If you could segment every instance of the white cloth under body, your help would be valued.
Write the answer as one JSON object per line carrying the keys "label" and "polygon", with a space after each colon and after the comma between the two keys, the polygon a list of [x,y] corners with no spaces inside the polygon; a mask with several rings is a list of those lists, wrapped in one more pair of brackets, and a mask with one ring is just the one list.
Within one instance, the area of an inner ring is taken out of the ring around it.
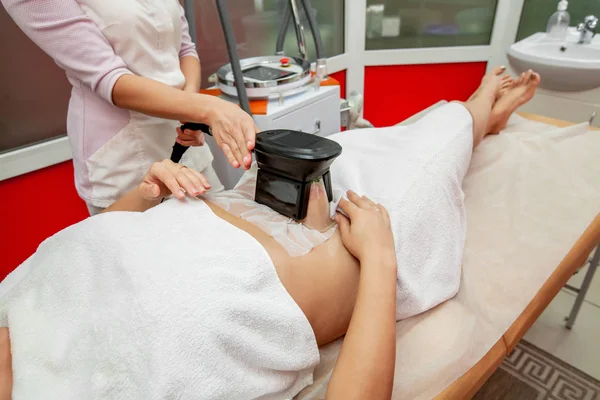
{"label": "white cloth under body", "polygon": [[[395,381],[393,399],[429,400],[435,397],[475,365],[498,341],[528,305],[600,210],[600,132],[588,130],[588,123],[561,129],[515,116],[511,118],[506,130],[496,136],[488,136],[476,150],[463,184],[468,221],[460,290],[454,298],[427,312],[399,322],[397,326]],[[342,343],[340,339],[320,349],[321,361],[314,374],[315,383],[302,391],[297,400],[323,400]],[[561,316],[554,321],[555,328],[562,329],[564,322]]]}
{"label": "white cloth under body", "polygon": [[0,284],[0,326],[10,328],[14,379],[13,399],[225,399],[289,399],[312,382],[312,370],[319,360],[317,344],[309,322],[282,285],[267,252],[251,236],[215,216],[203,201],[169,201],[145,213],[108,213],[91,218],[64,230],[42,243],[37,252]]}

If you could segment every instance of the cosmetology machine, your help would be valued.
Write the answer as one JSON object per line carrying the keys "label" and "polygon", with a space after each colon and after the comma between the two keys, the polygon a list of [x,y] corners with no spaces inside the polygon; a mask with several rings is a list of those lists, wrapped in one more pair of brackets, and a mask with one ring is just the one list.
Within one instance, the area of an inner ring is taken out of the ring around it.
{"label": "cosmetology machine", "polygon": [[[324,137],[340,131],[341,120],[340,86],[321,86],[321,82],[327,78],[327,67],[320,32],[310,0],[283,0],[282,5],[286,7],[278,36],[275,55],[250,58],[239,60],[234,32],[226,0],[217,0],[216,3],[226,42],[230,63],[222,67],[213,75],[212,80],[220,91],[219,97],[237,103],[254,118],[255,122],[261,131],[284,128],[314,134]],[[239,180],[244,171],[232,168],[214,141],[207,140],[215,158],[213,165],[221,181],[226,189],[231,189]],[[301,18],[302,7],[314,39],[317,58],[315,74],[311,74],[311,64],[306,58],[306,43]],[[286,34],[293,20],[300,57],[285,56],[283,51]],[[253,106],[261,104],[260,112]]]}
{"label": "cosmetology machine", "polygon": [[[342,151],[340,144],[323,137],[339,131],[341,120],[339,86],[321,86],[321,81],[327,78],[326,61],[322,56],[322,42],[309,0],[302,0],[317,49],[317,66],[315,75],[311,75],[311,64],[307,61],[303,29],[296,0],[290,0],[279,35],[276,55],[239,60],[232,26],[225,0],[216,0],[231,63],[220,68],[217,73],[218,83],[223,98],[230,101],[238,100],[241,108],[252,115],[249,99],[260,99],[268,103],[265,115],[253,115],[256,123],[262,132],[257,135],[254,157],[259,167],[254,201],[268,206],[284,215],[299,220],[306,216],[311,184],[322,177],[330,202],[333,198],[329,168]],[[209,144],[215,157],[214,167],[226,189],[231,189],[238,181],[245,170],[232,168],[214,141],[210,140]],[[301,57],[284,57],[282,50],[288,27],[293,18]],[[178,163],[187,148],[175,143],[171,159]],[[201,130],[210,135],[210,128],[203,124],[184,124],[183,129]]]}

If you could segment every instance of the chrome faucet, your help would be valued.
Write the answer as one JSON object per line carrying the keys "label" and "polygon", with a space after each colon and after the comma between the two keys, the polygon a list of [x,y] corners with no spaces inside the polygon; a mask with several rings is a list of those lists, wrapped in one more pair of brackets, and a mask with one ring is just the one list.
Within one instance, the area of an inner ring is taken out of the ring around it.
{"label": "chrome faucet", "polygon": [[598,22],[598,18],[592,15],[588,15],[590,16],[585,17],[584,22],[578,25],[577,29],[580,33],[580,38],[578,44],[591,44],[592,40],[596,33],[596,29]]}

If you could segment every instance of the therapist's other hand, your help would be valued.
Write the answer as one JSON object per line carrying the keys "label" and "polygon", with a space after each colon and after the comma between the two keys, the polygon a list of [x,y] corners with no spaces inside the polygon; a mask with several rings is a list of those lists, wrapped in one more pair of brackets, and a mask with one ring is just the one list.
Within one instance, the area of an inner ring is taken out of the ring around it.
{"label": "therapist's other hand", "polygon": [[237,105],[217,97],[212,97],[210,110],[207,113],[207,120],[205,123],[211,128],[211,132],[217,144],[222,150],[230,163],[235,169],[241,166],[245,169],[249,169],[252,162],[252,157],[251,152],[254,148],[255,144],[256,135],[259,131],[252,117],[244,111]]}
{"label": "therapist's other hand", "polygon": [[[176,142],[187,147],[202,146],[205,144],[205,133],[201,131],[195,131],[187,129],[182,131],[181,127],[177,127],[176,130],[178,136],[177,137]],[[186,122],[180,121],[182,125]]]}
{"label": "therapist's other hand", "polygon": [[196,171],[179,164],[174,163],[168,159],[153,164],[138,187],[140,195],[144,198],[150,200],[157,200],[171,194],[180,199],[185,198],[186,194],[195,197],[205,193],[211,186],[205,177],[200,173]]}
{"label": "therapist's other hand", "polygon": [[335,220],[338,224],[343,244],[353,256],[362,261],[370,257],[382,257],[381,261],[395,263],[395,248],[390,219],[388,212],[381,204],[377,204],[365,196],[358,196],[354,191],[347,191],[348,200],[342,199],[339,204],[340,209],[345,213],[347,217],[340,213],[336,215]]}

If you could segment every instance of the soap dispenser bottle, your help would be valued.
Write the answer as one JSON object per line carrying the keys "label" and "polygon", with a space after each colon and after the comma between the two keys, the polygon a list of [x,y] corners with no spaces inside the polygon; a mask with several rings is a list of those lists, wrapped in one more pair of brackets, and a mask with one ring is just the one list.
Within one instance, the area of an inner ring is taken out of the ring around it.
{"label": "soap dispenser bottle", "polygon": [[556,40],[565,41],[570,22],[570,15],[567,10],[568,4],[568,0],[559,1],[557,10],[549,19],[547,26],[547,35],[549,39]]}

